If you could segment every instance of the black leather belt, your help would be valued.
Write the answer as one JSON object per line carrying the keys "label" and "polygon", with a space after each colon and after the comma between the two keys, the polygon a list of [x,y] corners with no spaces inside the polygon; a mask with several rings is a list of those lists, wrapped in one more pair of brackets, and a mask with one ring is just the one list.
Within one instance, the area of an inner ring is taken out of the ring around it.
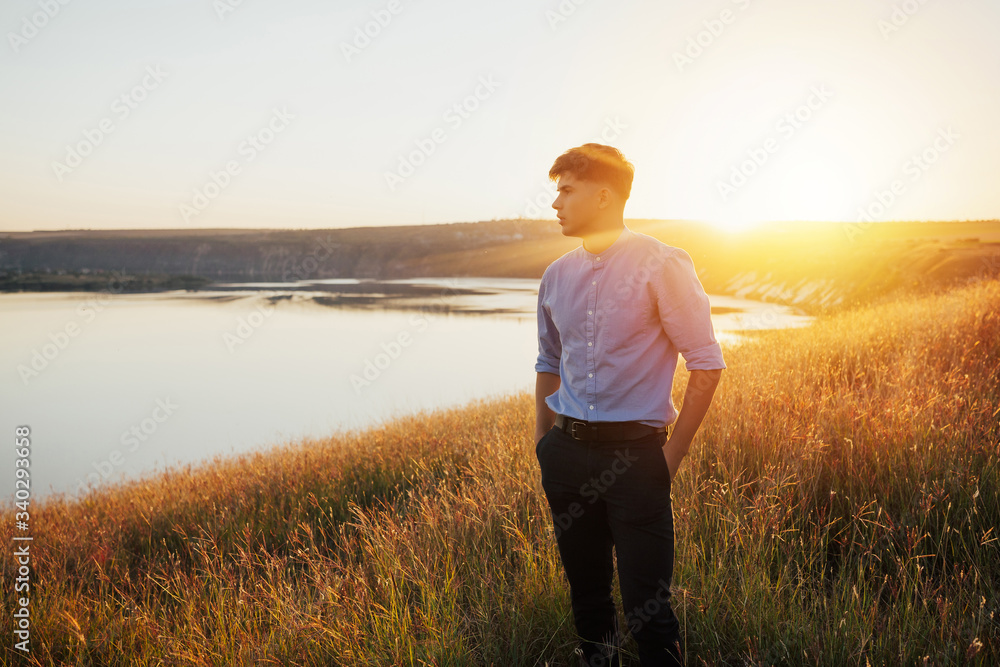
{"label": "black leather belt", "polygon": [[656,433],[666,433],[666,427],[656,427],[635,421],[617,422],[591,422],[570,418],[561,414],[556,414],[555,425],[575,439],[580,440],[629,440],[641,438]]}

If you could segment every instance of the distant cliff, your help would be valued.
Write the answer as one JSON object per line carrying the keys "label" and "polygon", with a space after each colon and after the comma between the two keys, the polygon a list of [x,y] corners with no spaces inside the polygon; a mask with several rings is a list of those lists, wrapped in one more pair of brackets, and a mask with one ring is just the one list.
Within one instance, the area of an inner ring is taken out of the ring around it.
{"label": "distant cliff", "polygon": [[[51,271],[82,272],[118,271],[130,274],[164,274],[197,276],[217,281],[280,281],[339,278],[374,278],[387,279],[434,275],[501,275],[539,277],[548,262],[543,258],[513,267],[496,267],[499,273],[482,274],[482,255],[509,245],[531,245],[540,243],[567,251],[580,241],[563,237],[556,222],[511,220],[471,223],[314,230],[115,230],[0,233],[0,270],[19,272]],[[437,257],[447,264],[448,273],[442,274]]]}
{"label": "distant cliff", "polygon": [[[314,230],[145,230],[0,233],[0,272],[12,286],[27,285],[36,278],[27,273],[80,273],[78,281],[94,273],[120,272],[137,278],[132,284],[143,284],[142,276],[168,286],[169,277],[183,276],[186,284],[197,285],[199,278],[217,282],[265,282],[344,278],[383,279],[466,276],[539,278],[552,260],[580,245],[580,239],[563,236],[556,221],[504,220],[488,222]],[[773,223],[741,233],[729,232],[701,223],[680,221],[628,220],[629,228],[686,250],[692,257],[704,287],[710,292],[793,305],[811,313],[868,302],[900,291],[921,292],[984,277],[1000,276],[1000,221],[848,223]]]}

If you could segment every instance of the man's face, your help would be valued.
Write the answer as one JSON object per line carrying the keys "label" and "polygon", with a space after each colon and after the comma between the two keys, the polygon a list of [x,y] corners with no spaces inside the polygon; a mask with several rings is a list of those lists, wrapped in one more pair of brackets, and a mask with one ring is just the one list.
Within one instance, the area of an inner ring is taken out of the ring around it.
{"label": "man's face", "polygon": [[580,236],[592,231],[601,211],[600,204],[600,198],[601,186],[593,182],[580,180],[572,173],[561,174],[558,181],[558,195],[552,205],[557,213],[564,236]]}

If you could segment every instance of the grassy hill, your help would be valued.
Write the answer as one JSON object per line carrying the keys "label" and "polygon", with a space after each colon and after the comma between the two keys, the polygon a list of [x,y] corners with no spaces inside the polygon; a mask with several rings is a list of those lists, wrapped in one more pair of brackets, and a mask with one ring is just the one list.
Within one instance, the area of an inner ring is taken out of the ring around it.
{"label": "grassy hill", "polygon": [[[77,501],[57,496],[32,506],[32,655],[25,664],[110,665],[161,664],[208,665],[570,665],[573,640],[568,598],[532,446],[533,396],[517,394],[404,418],[372,430],[345,432],[99,490]],[[727,369],[712,409],[673,487],[678,544],[673,597],[688,647],[688,664],[940,665],[997,664],[1000,659],[1000,363],[1000,280],[978,280],[960,288],[822,316],[809,328],[766,332],[726,353]],[[14,609],[15,560],[3,559],[3,608]],[[5,663],[15,665],[10,612],[0,619]],[[10,546],[15,517],[4,511],[0,531]],[[679,404],[685,379],[682,372],[675,387]]]}

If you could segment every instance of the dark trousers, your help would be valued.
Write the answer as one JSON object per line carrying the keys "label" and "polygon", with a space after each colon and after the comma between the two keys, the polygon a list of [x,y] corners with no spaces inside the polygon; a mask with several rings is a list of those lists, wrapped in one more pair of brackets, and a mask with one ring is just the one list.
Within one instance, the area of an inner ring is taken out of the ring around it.
{"label": "dark trousers", "polygon": [[603,656],[599,644],[615,645],[621,634],[612,597],[613,547],[617,557],[619,580],[627,627],[637,642],[642,667],[679,664],[679,624],[670,604],[670,588],[674,555],[674,540],[669,471],[661,449],[668,435],[659,432],[634,440],[579,441],[554,425],[536,445],[543,487],[552,513],[559,551],[570,586],[572,609],[581,649],[592,666],[612,664]]}

